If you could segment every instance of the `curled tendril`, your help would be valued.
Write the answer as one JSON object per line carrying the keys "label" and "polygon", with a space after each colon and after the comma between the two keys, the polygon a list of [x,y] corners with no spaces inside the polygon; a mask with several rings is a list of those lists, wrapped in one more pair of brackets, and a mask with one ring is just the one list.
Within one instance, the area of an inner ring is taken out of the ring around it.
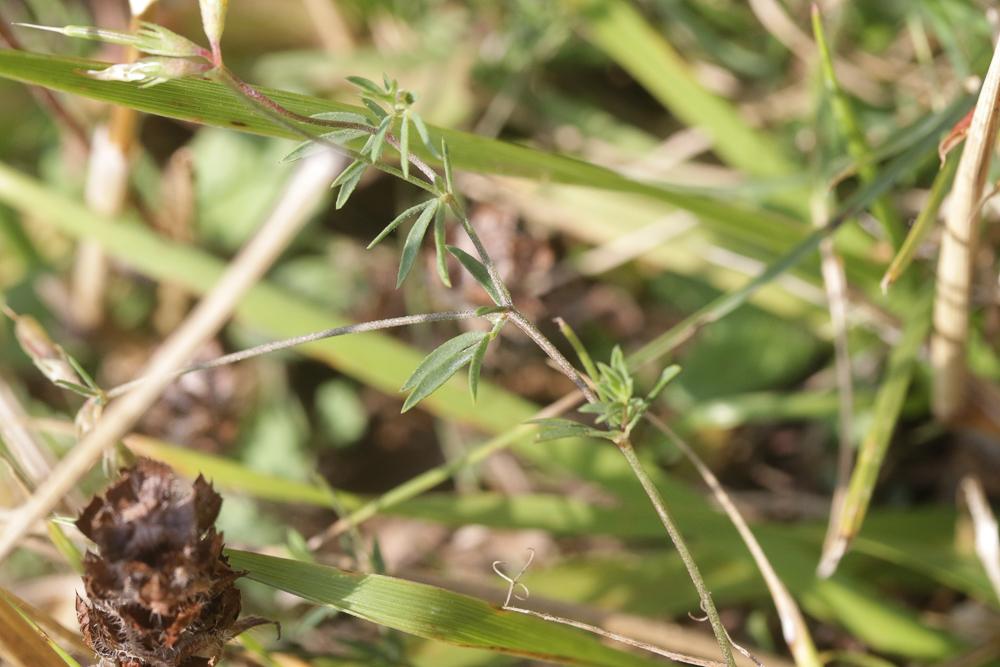
{"label": "curled tendril", "polygon": [[[523,601],[527,600],[530,595],[530,591],[520,580],[530,567],[535,557],[535,550],[529,547],[527,560],[518,573],[513,577],[506,575],[500,568],[505,562],[500,560],[492,562],[492,569],[497,575],[508,583],[508,588],[507,595],[503,604],[503,608],[509,607],[512,599]],[[523,595],[518,594],[518,589],[523,590]]]}

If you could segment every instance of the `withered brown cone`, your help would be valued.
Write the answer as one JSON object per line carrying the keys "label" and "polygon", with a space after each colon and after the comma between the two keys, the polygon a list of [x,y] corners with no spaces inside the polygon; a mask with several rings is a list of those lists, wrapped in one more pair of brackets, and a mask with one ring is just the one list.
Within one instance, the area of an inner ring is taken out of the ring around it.
{"label": "withered brown cone", "polygon": [[223,538],[213,527],[222,503],[220,497],[200,475],[192,486],[176,476],[169,466],[147,459],[140,459],[101,497],[95,497],[76,522],[78,529],[97,544],[98,552],[87,552],[84,562],[84,584],[89,601],[77,598],[76,609],[84,639],[101,659],[100,667],[204,667],[216,664],[226,641],[245,629],[266,621],[254,618],[238,622],[242,599],[233,582],[243,574],[232,570],[222,552]]}

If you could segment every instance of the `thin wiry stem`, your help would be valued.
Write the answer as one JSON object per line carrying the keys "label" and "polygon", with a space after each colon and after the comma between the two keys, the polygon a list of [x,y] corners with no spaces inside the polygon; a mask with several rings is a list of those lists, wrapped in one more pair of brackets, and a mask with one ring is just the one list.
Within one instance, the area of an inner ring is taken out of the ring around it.
{"label": "thin wiry stem", "polygon": [[638,459],[630,441],[622,438],[617,444],[654,508],[677,551],[698,593],[703,609],[707,616],[728,667],[736,667],[730,638],[722,623],[710,592],[690,551],[667,508],[662,496]]}
{"label": "thin wiry stem", "polygon": [[[235,75],[227,68],[221,68],[216,71],[219,78],[242,97],[253,104],[257,109],[264,112],[268,117],[307,140],[312,141],[357,159],[360,156],[356,152],[317,136],[311,134],[302,128],[299,124],[357,130],[373,134],[377,129],[364,124],[316,118],[299,114],[285,107]],[[410,164],[418,170],[427,180],[431,187],[437,182],[437,173],[415,154],[410,153],[408,157]],[[422,187],[426,185],[418,180],[404,177],[402,173],[380,163],[372,163],[373,167],[384,170],[412,184]],[[386,142],[401,153],[398,139],[389,132],[386,136]]]}
{"label": "thin wiry stem", "polygon": [[607,639],[682,663],[704,667],[725,667],[726,663],[701,658],[671,651],[616,633],[604,629],[584,622],[518,607],[505,605],[501,609],[534,617],[583,630]]}
{"label": "thin wiry stem", "polygon": [[[601,637],[636,648],[679,662],[704,667],[725,667],[725,663],[700,658],[668,650],[580,621],[511,605],[511,600],[527,600],[530,594],[529,590],[521,581],[534,559],[535,553],[534,549],[529,549],[528,559],[516,575],[508,576],[500,568],[504,561],[495,561],[492,565],[494,572],[509,584],[505,600],[501,606],[503,610],[539,618],[546,621],[565,625],[586,631]],[[761,664],[750,656],[757,665]],[[518,589],[524,592],[518,595]]]}
{"label": "thin wiry stem", "polygon": [[511,321],[534,341],[553,361],[562,373],[568,377],[577,387],[589,403],[595,403],[599,399],[582,376],[543,333],[519,311],[514,310],[510,314]]}
{"label": "thin wiry stem", "polygon": [[[201,371],[235,363],[248,359],[298,346],[304,344],[339,336],[414,325],[422,323],[468,319],[480,316],[475,308],[467,310],[418,314],[378,320],[332,328],[303,335],[270,342],[185,367],[174,372],[170,376],[172,380],[192,372]],[[148,381],[148,377],[141,377],[110,389],[106,393],[107,399],[112,399],[126,393],[143,382]]]}
{"label": "thin wiry stem", "polygon": [[780,619],[783,636],[793,655],[798,667],[818,667],[822,664],[800,609],[773,567],[753,533],[731,498],[712,471],[701,459],[694,450],[665,423],[653,414],[645,413],[644,418],[671,441],[694,466],[731,522],[736,528],[751,554],[769,589]]}

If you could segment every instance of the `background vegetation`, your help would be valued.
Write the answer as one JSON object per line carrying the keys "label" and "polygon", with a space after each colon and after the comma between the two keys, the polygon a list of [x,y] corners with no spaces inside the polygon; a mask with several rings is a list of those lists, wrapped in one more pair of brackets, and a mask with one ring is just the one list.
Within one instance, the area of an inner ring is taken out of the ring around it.
{"label": "background vegetation", "polygon": [[[619,344],[643,396],[670,363],[682,368],[649,409],[683,440],[641,424],[632,441],[697,561],[732,639],[768,664],[997,664],[1000,660],[1000,556],[986,498],[1000,494],[1000,301],[997,297],[996,211],[969,182],[955,147],[943,162],[938,145],[957,142],[991,59],[996,9],[974,0],[839,2],[692,0],[239,0],[230,6],[223,43],[227,67],[300,115],[364,110],[354,76],[397,79],[430,129],[428,144],[448,143],[457,191],[519,309],[576,362],[555,318],[568,322],[595,360],[608,361]],[[283,622],[280,640],[266,626],[246,634],[227,653],[231,665],[529,665],[541,660],[588,665],[650,665],[657,659],[527,614],[500,610],[508,588],[492,568],[514,575],[534,551],[522,608],[569,618],[684,654],[722,660],[684,565],[625,460],[608,440],[580,437],[539,442],[530,418],[571,412],[574,387],[522,331],[508,325],[488,351],[475,403],[461,374],[405,414],[400,387],[430,350],[464,332],[490,330],[482,321],[446,321],[325,340],[184,376],[167,387],[122,442],[127,449],[212,480],[225,499],[219,523],[243,580],[244,610]],[[58,354],[51,347],[47,379],[23,348],[30,317],[106,390],[133,379],[205,295],[225,284],[232,303],[209,308],[223,327],[198,346],[199,361],[285,337],[402,315],[490,306],[488,294],[451,258],[446,289],[430,233],[401,288],[395,283],[406,227],[366,253],[365,246],[399,213],[428,197],[401,179],[370,168],[346,202],[326,186],[348,162],[318,149],[302,161],[282,160],[303,137],[213,78],[186,77],[146,88],[83,74],[137,57],[126,49],[12,26],[11,21],[127,30],[130,6],[124,2],[10,1],[0,4],[6,45],[0,56],[0,287],[9,314],[0,327],[0,524],[12,535],[25,503],[78,441],[72,423],[98,424],[81,394],[51,383]],[[87,466],[46,522],[29,521],[0,567],[0,635],[25,638],[26,645],[5,644],[3,658],[46,655],[30,625],[86,665],[72,610],[83,540],[66,520],[113,476],[113,465]],[[686,441],[716,472],[802,613],[818,657],[789,635],[784,604],[683,449]],[[960,208],[964,182],[968,221],[983,216],[979,239],[964,243],[966,267],[935,274],[942,233],[937,219]],[[143,17],[203,43],[197,2],[160,0]],[[936,362],[928,346],[951,344],[940,322],[970,322],[957,376]],[[241,288],[222,280],[254,243],[265,246]],[[970,299],[952,299],[946,287],[968,273]],[[413,129],[412,152],[444,171]],[[972,128],[964,155],[993,144]],[[442,241],[473,251],[457,224]],[[931,325],[934,298],[954,309]]]}

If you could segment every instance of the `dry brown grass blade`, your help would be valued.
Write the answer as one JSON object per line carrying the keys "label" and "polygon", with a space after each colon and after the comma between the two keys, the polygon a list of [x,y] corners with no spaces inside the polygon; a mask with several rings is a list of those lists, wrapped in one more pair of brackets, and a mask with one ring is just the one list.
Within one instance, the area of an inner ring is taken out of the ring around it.
{"label": "dry brown grass blade", "polygon": [[17,610],[7,596],[6,591],[0,589],[0,657],[15,667],[66,667],[66,663],[52,648],[47,641]]}
{"label": "dry brown grass blade", "polygon": [[978,211],[997,134],[1000,108],[1000,43],[995,50],[976,105],[951,193],[951,199],[941,243],[938,265],[931,345],[931,362],[934,374],[932,389],[932,406],[935,417],[943,421],[950,421],[958,416],[965,404],[966,388],[966,349],[968,334],[972,265],[977,243],[979,215]]}
{"label": "dry brown grass blade", "polygon": [[960,487],[973,522],[975,549],[997,597],[1000,601],[1000,532],[996,518],[991,509],[980,481],[974,477],[968,477],[962,480]]}
{"label": "dry brown grass blade", "polygon": [[[56,461],[55,457],[44,442],[26,428],[27,414],[14,392],[5,379],[0,375],[0,439],[6,447],[8,453],[31,486],[36,487],[49,475]],[[84,499],[78,490],[74,489],[64,498],[66,509],[74,511],[82,507]]]}

